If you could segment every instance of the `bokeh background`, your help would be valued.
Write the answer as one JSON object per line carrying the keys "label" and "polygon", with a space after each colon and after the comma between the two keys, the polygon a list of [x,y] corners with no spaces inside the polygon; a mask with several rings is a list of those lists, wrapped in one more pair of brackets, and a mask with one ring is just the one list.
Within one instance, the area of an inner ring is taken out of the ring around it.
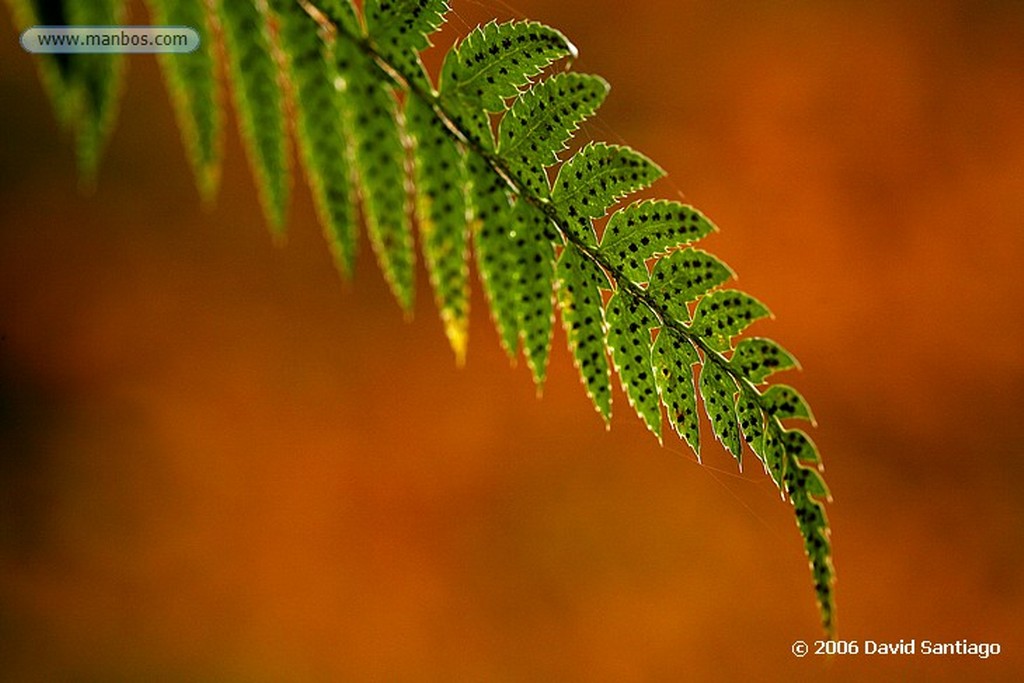
{"label": "bokeh background", "polygon": [[[414,321],[406,320],[390,297],[365,242],[355,280],[343,284],[334,271],[303,183],[296,183],[287,245],[275,246],[265,228],[236,133],[229,132],[223,186],[212,210],[200,207],[155,59],[131,56],[120,120],[92,193],[80,192],[73,157],[6,11],[0,16],[0,500],[0,678],[13,681],[654,680],[1021,680],[1024,530],[1024,345],[1024,5],[1018,2],[642,2],[455,1],[456,14],[437,42],[444,46],[482,20],[525,16],[560,27],[581,49],[577,69],[607,76],[613,93],[584,136],[630,143],[668,169],[659,194],[693,201],[723,227],[704,244],[741,274],[740,285],[767,303],[778,317],[755,328],[793,350],[806,370],[786,377],[812,402],[831,489],[840,638],[999,641],[999,657],[792,657],[791,642],[821,638],[806,562],[789,507],[755,464],[743,472],[715,445],[699,466],[678,440],[659,448],[616,392],[617,415],[609,433],[589,405],[557,329],[548,385],[538,400],[524,363],[510,369],[476,288],[468,364],[455,367],[422,274]],[[149,20],[136,2],[132,20]]]}

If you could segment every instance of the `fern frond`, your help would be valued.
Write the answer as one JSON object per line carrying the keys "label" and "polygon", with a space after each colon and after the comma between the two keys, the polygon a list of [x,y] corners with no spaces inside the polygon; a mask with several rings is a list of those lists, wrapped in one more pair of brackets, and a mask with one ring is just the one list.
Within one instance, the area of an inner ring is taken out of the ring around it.
{"label": "fern frond", "polygon": [[265,16],[257,7],[254,0],[216,0],[217,15],[220,19],[231,76],[230,80],[241,133],[254,173],[258,193],[267,221],[277,235],[283,234],[285,227],[285,215],[289,191],[289,159],[283,98],[278,79],[278,69],[271,47],[271,39]]}
{"label": "fern frond", "polygon": [[222,156],[223,119],[218,74],[217,51],[212,48],[211,34],[204,0],[147,0],[153,24],[187,26],[195,29],[200,39],[200,48],[191,53],[159,54],[158,60],[173,103],[176,119],[200,195],[205,202],[211,202],[219,184]]}
{"label": "fern frond", "polygon": [[748,386],[740,384],[735,406],[740,436],[753,453],[764,463],[764,439],[766,420],[765,412],[761,407],[756,391],[751,390]]}
{"label": "fern frond", "polygon": [[834,626],[834,612],[833,589],[835,574],[832,558],[831,533],[824,508],[820,500],[832,500],[823,480],[815,469],[793,464],[786,471],[786,490],[794,507],[798,526],[804,539],[805,551],[809,558],[823,624],[827,632],[831,633]]}
{"label": "fern frond", "polygon": [[[354,194],[359,197],[370,240],[387,281],[403,309],[413,309],[414,256],[410,201],[413,195],[427,270],[449,341],[460,361],[465,353],[469,302],[468,259],[471,240],[487,301],[503,346],[513,360],[521,348],[539,391],[545,381],[556,306],[584,387],[604,421],[610,420],[612,365],[631,407],[660,441],[663,406],[672,427],[701,458],[699,402],[716,438],[742,464],[745,443],[792,505],[810,564],[823,625],[831,632],[834,620],[832,548],[823,502],[830,500],[816,446],[803,431],[785,426],[791,419],[814,421],[808,403],[789,385],[765,385],[773,373],[798,366],[794,357],[773,341],[759,337],[737,340],[755,321],[772,315],[762,302],[736,289],[720,289],[734,274],[722,260],[690,245],[717,229],[700,211],[672,200],[641,200],[617,209],[618,203],[655,182],[665,171],[629,147],[593,142],[580,146],[572,139],[582,122],[597,111],[609,91],[602,78],[568,71],[542,77],[553,61],[575,56],[575,49],[559,31],[531,22],[492,23],[474,30],[446,53],[436,90],[419,56],[449,11],[445,0],[366,0],[362,13],[351,0],[270,0],[284,69],[279,75],[266,13],[255,0],[218,0],[214,6],[223,28],[239,119],[265,211],[272,226],[282,227],[289,173],[281,79],[296,99],[297,135],[318,211],[345,273],[351,270],[355,246]],[[50,61],[57,82],[81,83],[89,113],[74,113],[93,127],[79,147],[88,160],[111,114],[116,68],[80,71]],[[210,84],[203,77],[176,98],[195,101],[184,121],[195,121],[194,165],[216,169],[208,154],[216,126],[207,115]],[[183,0],[149,0],[158,11],[195,6]],[[569,146],[582,149],[554,170]],[[594,223],[611,212],[603,229]]]}
{"label": "fern frond", "polygon": [[[93,178],[97,170],[100,156],[115,123],[125,68],[125,61],[122,54],[77,54],[70,60],[69,79],[74,85],[74,97],[78,100],[72,107],[77,125],[75,129],[78,146],[79,167],[88,182]],[[125,6],[123,0],[98,0],[94,2],[67,4],[69,22],[73,25],[117,25],[124,22]]]}
{"label": "fern frond", "polygon": [[801,430],[797,429],[788,429],[783,432],[781,436],[785,452],[793,457],[796,461],[804,464],[819,465],[821,462],[820,456],[816,446],[809,436]]}

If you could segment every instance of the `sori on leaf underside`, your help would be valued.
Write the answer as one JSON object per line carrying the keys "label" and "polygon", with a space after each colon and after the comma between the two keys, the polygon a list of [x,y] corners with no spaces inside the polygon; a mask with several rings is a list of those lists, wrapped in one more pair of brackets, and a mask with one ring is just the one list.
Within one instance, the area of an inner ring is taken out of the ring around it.
{"label": "sori on leaf underside", "polygon": [[[414,294],[414,223],[445,332],[460,363],[466,351],[469,309],[469,257],[474,256],[502,345],[513,360],[522,350],[538,388],[544,381],[557,307],[585,389],[605,422],[610,420],[612,367],[632,408],[660,441],[665,409],[668,425],[700,456],[699,401],[717,439],[739,462],[748,448],[792,505],[809,560],[824,629],[831,633],[835,622],[830,531],[822,502],[829,499],[816,445],[793,421],[814,421],[807,403],[793,387],[766,383],[771,374],[798,366],[793,356],[771,339],[740,336],[752,322],[771,315],[764,304],[744,292],[723,287],[734,274],[719,258],[692,245],[716,228],[694,207],[670,200],[623,201],[665,174],[652,160],[627,147],[596,142],[579,145],[572,139],[580,124],[597,110],[610,89],[601,77],[548,67],[575,55],[575,47],[557,30],[531,21],[492,22],[477,28],[447,51],[436,85],[419,58],[450,9],[444,0],[366,0],[361,11],[349,0],[147,0],[153,23],[193,26],[203,42],[196,53],[159,56],[184,142],[202,197],[213,197],[219,176],[224,121],[218,75],[220,54],[226,56],[230,87],[264,212],[274,232],[283,231],[290,179],[290,123],[326,238],[343,276],[353,271],[358,235],[357,205],[381,269],[402,308],[411,310]],[[90,178],[114,121],[123,68],[122,55],[40,55],[40,74],[62,123],[74,133],[83,175]],[[19,24],[117,24],[125,19],[123,0],[47,2],[10,1]],[[594,221],[608,217],[599,235]]]}

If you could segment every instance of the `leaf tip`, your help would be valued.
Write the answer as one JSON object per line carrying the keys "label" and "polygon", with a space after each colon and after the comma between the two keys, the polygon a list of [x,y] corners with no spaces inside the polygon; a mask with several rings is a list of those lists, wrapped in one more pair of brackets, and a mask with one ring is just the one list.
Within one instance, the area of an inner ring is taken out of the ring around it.
{"label": "leaf tip", "polygon": [[468,327],[466,318],[452,318],[445,320],[445,329],[447,338],[455,356],[457,367],[461,368],[465,367],[468,344]]}

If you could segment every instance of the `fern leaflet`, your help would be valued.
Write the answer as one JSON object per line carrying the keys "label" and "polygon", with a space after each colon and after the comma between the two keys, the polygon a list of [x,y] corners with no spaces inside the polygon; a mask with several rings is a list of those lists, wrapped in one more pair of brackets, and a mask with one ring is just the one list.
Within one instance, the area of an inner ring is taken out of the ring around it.
{"label": "fern leaflet", "polygon": [[337,74],[319,34],[319,26],[311,16],[291,0],[275,0],[270,4],[278,20],[278,38],[287,62],[286,66],[293,92],[299,146],[319,217],[339,269],[345,276],[352,273],[355,262],[357,226],[354,189],[346,139],[348,133],[341,114],[341,97],[334,84]]}
{"label": "fern leaflet", "polygon": [[575,55],[575,49],[560,32],[535,22],[513,22],[502,24],[491,22],[475,29],[460,43],[448,51],[441,70],[439,92],[442,103],[459,129],[467,132],[474,141],[488,148],[493,147],[493,138],[487,113],[505,112],[506,106],[505,99],[517,96],[521,88],[551,63],[564,57]]}
{"label": "fern leaflet", "polygon": [[426,103],[418,98],[410,98],[407,103],[406,114],[407,127],[415,146],[416,215],[422,241],[422,247],[446,334],[460,364],[464,361],[468,339],[469,309],[469,218],[466,198],[468,182],[464,155],[455,139]]}
{"label": "fern leaflet", "polygon": [[412,235],[405,184],[405,152],[393,88],[382,76],[375,61],[348,40],[335,40],[334,58],[344,95],[343,106],[347,124],[352,130],[353,150],[368,232],[380,266],[395,296],[407,311],[411,310],[414,296],[414,259]]}
{"label": "fern leaflet", "polygon": [[605,349],[606,328],[600,290],[610,286],[602,270],[575,248],[564,248],[557,264],[558,292],[562,318],[571,350],[589,396],[608,425],[611,415],[610,369]]}
{"label": "fern leaflet", "polygon": [[[94,180],[103,149],[116,121],[125,65],[123,54],[36,54],[36,61],[42,81],[61,125],[74,136],[78,165],[84,185],[89,186]],[[121,25],[125,17],[125,3],[121,0],[97,0],[88,3],[36,2],[29,0],[9,0],[16,24],[23,31],[35,25],[61,26]]]}
{"label": "fern leaflet", "polygon": [[[173,102],[176,118],[201,197],[207,202],[212,201],[219,183],[222,149],[223,121],[217,75],[219,65],[214,50],[198,50],[185,54],[159,54],[158,58]],[[200,44],[207,44],[212,37],[203,0],[147,0],[153,24],[187,26],[194,27],[200,38]]]}
{"label": "fern leaflet", "polygon": [[216,0],[231,74],[231,83],[241,131],[257,182],[259,194],[267,220],[278,235],[283,233],[289,189],[289,159],[283,97],[278,84],[278,71],[271,48],[272,43],[265,15],[254,3],[229,0]]}

